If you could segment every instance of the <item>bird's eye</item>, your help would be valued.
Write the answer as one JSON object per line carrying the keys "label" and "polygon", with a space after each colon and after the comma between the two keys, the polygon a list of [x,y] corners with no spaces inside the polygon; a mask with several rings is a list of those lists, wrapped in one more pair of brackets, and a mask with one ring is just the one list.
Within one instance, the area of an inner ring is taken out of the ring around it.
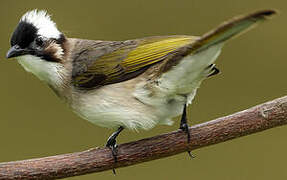
{"label": "bird's eye", "polygon": [[41,37],[37,37],[35,40],[37,46],[42,46],[44,43],[43,39]]}

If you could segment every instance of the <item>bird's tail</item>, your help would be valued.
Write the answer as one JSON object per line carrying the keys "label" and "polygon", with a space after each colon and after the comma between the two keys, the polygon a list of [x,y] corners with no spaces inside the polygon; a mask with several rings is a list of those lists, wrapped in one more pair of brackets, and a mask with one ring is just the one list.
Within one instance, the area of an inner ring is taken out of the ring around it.
{"label": "bird's tail", "polygon": [[250,15],[239,16],[227,21],[220,25],[216,28],[203,35],[202,37],[192,44],[192,48],[193,53],[195,52],[199,52],[211,46],[218,44],[234,37],[250,29],[259,23],[276,14],[276,10],[263,10],[248,14]]}
{"label": "bird's tail", "polygon": [[[184,58],[177,58],[180,57],[184,57],[189,55],[198,53],[213,46],[217,45],[226,41],[254,27],[259,23],[276,14],[276,10],[262,10],[246,15],[238,16],[230,20],[223,23],[216,28],[206,33],[198,39],[190,44],[183,47],[170,54],[170,55],[162,67],[162,72],[168,71],[171,67],[175,65]],[[169,62],[172,61],[172,63]]]}
{"label": "bird's tail", "polygon": [[168,54],[165,60],[161,65],[158,75],[159,86],[162,91],[166,91],[165,94],[195,94],[196,89],[200,86],[201,81],[212,74],[212,69],[207,67],[214,67],[210,65],[216,60],[219,55],[221,51],[222,46],[226,41],[247,30],[271,16],[277,12],[273,10],[262,10],[243,16],[239,16],[225,22],[214,29],[205,34],[201,37],[187,45],[183,46]]}

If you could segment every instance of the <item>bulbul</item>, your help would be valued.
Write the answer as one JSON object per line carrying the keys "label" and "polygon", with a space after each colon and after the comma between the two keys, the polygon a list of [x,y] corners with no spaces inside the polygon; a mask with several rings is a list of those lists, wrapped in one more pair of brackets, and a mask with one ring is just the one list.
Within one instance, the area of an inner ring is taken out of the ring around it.
{"label": "bulbul", "polygon": [[25,70],[32,73],[50,86],[61,99],[65,102],[81,117],[99,126],[118,129],[108,138],[106,146],[110,148],[115,161],[117,160],[117,149],[116,138],[123,129],[150,129],[159,124],[172,125],[171,119],[182,114],[180,128],[187,136],[187,142],[190,143],[190,135],[187,122],[186,108],[192,101],[198,88],[203,80],[220,72],[213,63],[219,55],[223,46],[227,40],[272,16],[276,12],[272,10],[260,10],[244,16],[239,16],[227,21],[200,37],[182,35],[149,37],[131,40],[119,41],[86,40],[82,39],[69,38],[57,29],[56,25],[45,11],[32,10],[23,15],[11,37],[11,47],[7,54],[7,58],[15,57]]}

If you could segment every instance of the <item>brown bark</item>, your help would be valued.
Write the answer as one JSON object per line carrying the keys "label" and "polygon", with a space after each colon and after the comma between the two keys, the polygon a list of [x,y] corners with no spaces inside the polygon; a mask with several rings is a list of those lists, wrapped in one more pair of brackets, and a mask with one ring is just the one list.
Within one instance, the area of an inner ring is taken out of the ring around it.
{"label": "brown bark", "polygon": [[81,175],[89,173],[105,171],[114,168],[118,168],[165,157],[177,154],[185,151],[188,149],[194,150],[206,146],[226,141],[235,138],[258,132],[267,129],[286,124],[287,122],[287,96],[286,96],[240,112],[204,123],[190,127],[191,137],[191,143],[187,145],[186,136],[182,131],[176,131],[137,141],[119,145],[118,158],[118,163],[114,164],[113,158],[109,149],[105,148],[92,149],[86,151],[48,157],[20,161],[0,163],[0,179],[53,179]]}

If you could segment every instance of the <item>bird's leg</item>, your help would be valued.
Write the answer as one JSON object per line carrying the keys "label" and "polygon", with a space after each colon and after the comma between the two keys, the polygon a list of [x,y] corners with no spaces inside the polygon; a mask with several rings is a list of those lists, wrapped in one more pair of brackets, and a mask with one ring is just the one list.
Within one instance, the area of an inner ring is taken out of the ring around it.
{"label": "bird's leg", "polygon": [[[180,129],[184,131],[187,135],[187,140],[188,144],[189,144],[191,140],[190,139],[190,134],[189,127],[187,123],[186,110],[186,104],[184,104],[183,112],[182,115],[180,125]],[[187,151],[190,157],[193,158],[195,157],[192,155],[190,150]]]}
{"label": "bird's leg", "polygon": [[[114,163],[117,163],[117,151],[118,145],[116,143],[116,139],[117,137],[124,128],[121,125],[108,139],[106,145],[106,147],[109,147],[111,149],[112,155],[114,159]],[[113,169],[113,173],[116,174],[114,167]]]}

